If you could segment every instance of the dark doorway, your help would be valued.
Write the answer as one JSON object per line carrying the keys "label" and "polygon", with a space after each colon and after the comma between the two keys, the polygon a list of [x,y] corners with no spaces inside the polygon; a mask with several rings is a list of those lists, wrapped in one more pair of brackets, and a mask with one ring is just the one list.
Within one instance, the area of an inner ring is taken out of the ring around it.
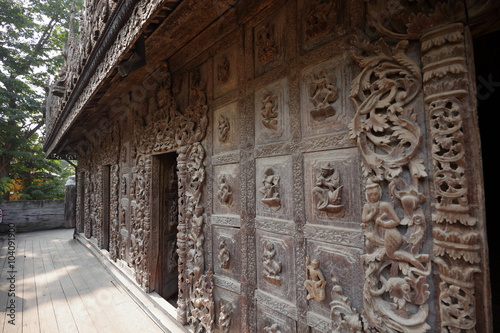
{"label": "dark doorway", "polygon": [[103,203],[103,215],[102,219],[103,223],[102,230],[102,244],[101,248],[109,251],[110,227],[110,186],[111,188],[110,179],[110,165],[105,165],[102,167],[103,195],[102,199]]}
{"label": "dark doorway", "polygon": [[498,210],[494,210],[494,206],[497,201],[498,195],[494,188],[495,180],[494,169],[497,167],[495,161],[498,150],[498,142],[496,138],[497,124],[497,113],[499,112],[500,100],[500,31],[474,38],[474,52],[476,75],[478,110],[478,114],[483,163],[486,215],[486,223],[488,236],[489,258],[490,275],[492,298],[492,315],[494,328],[500,329],[500,285],[496,282],[500,281],[500,264],[498,255],[500,248],[500,242],[496,239],[495,226],[498,222]]}
{"label": "dark doorway", "polygon": [[177,163],[177,154],[174,152],[157,156],[159,163],[158,174],[159,172],[159,194],[159,214],[158,218],[159,222],[158,266],[158,273],[156,291],[165,299],[175,306],[177,305],[178,282],[177,261],[178,257],[176,252],[177,246],[178,202],[178,190],[177,171],[176,167]]}

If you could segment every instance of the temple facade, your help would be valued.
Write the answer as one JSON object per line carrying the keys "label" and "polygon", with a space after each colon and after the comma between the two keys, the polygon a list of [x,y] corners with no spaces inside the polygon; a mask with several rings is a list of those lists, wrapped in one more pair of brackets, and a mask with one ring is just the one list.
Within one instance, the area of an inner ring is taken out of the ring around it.
{"label": "temple facade", "polygon": [[65,66],[49,90],[45,108],[46,128],[45,150],[49,158],[77,160],[76,238],[96,248],[148,296],[165,300],[162,306],[175,316],[170,327],[187,332],[408,332],[493,332],[494,309],[492,243],[488,242],[485,191],[486,156],[493,154],[480,139],[488,124],[480,125],[487,102],[499,105],[493,95],[500,85],[492,67],[477,73],[496,48],[493,37],[500,28],[500,2],[491,0],[437,1],[366,0],[86,0],[79,18],[79,31],[71,33],[64,53]]}

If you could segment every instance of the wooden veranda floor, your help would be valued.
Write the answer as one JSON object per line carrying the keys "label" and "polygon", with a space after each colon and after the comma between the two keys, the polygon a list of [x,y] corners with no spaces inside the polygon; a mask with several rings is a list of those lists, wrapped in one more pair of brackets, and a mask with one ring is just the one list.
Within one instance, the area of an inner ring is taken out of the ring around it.
{"label": "wooden veranda floor", "polygon": [[157,325],[138,305],[90,251],[78,241],[73,239],[73,230],[63,229],[57,230],[15,234],[10,250],[15,246],[15,253],[9,253],[9,240],[7,235],[0,235],[0,315],[0,332],[48,332],[52,333],[95,332],[144,332],[153,333],[162,331]]}

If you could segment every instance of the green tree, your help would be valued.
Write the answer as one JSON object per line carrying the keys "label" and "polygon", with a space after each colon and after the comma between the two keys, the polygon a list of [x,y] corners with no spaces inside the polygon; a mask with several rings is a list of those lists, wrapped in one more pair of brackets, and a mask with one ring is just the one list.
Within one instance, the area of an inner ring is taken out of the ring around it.
{"label": "green tree", "polygon": [[[49,174],[61,173],[60,162],[45,160],[40,143],[44,123],[41,105],[45,98],[45,85],[53,79],[63,64],[62,52],[72,14],[72,0],[0,0],[0,191],[8,188],[14,178],[23,175],[21,180],[25,183],[29,179],[41,179],[36,177],[26,177],[29,168],[31,175],[42,172]],[[33,184],[24,183],[26,189]],[[9,199],[7,193],[3,199]]]}

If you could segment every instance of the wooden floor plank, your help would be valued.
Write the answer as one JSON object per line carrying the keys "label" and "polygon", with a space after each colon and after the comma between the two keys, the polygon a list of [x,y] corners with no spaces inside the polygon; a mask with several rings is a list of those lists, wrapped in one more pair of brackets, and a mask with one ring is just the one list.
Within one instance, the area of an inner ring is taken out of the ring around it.
{"label": "wooden floor plank", "polygon": [[47,277],[43,261],[42,252],[40,245],[40,241],[37,239],[33,241],[33,251],[36,259],[34,268],[36,289],[36,296],[38,307],[38,318],[40,318],[40,333],[45,333],[58,332],[57,322],[53,307],[48,284]]}
{"label": "wooden floor plank", "polygon": [[44,248],[43,251],[45,251],[50,255],[51,259],[50,263],[51,263],[59,283],[60,289],[56,288],[54,289],[57,293],[57,297],[61,299],[61,301],[66,301],[72,315],[74,321],[79,332],[96,332],[97,330],[94,325],[91,317],[87,311],[71,279],[68,274],[54,245],[57,240],[41,240],[41,244]]}
{"label": "wooden floor plank", "polygon": [[75,252],[70,248],[65,247],[64,244],[69,241],[64,240],[54,242],[56,248],[69,276],[73,282],[87,311],[91,317],[97,332],[122,332],[116,329],[113,324],[115,321],[116,317],[108,317],[107,313],[100,303],[97,300],[93,290],[89,286],[91,281],[86,263],[79,259]]}
{"label": "wooden floor plank", "polygon": [[7,264],[7,259],[8,255],[7,253],[8,249],[7,240],[1,241],[0,256],[1,267],[0,276],[0,307],[2,311],[0,314],[0,331],[5,332],[5,324],[8,319],[8,311],[4,311],[2,309],[7,309],[8,301],[9,301],[8,294],[9,287],[10,283],[7,278],[8,274],[7,272],[10,270]]}
{"label": "wooden floor plank", "polygon": [[14,299],[14,302],[9,305],[15,304],[15,320],[12,322],[16,325],[10,325],[8,320],[5,326],[9,328],[4,331],[15,333],[22,333],[22,328],[23,316],[24,314],[22,310],[23,304],[23,291],[24,283],[23,283],[25,255],[25,240],[16,238],[14,241],[16,249],[14,254],[15,258],[11,273],[9,276],[9,278],[13,279],[14,288],[10,300]]}
{"label": "wooden floor plank", "polygon": [[[88,248],[72,237],[72,230],[55,230],[20,234],[16,235],[16,295],[20,298],[16,306],[16,327],[5,326],[8,318],[5,311],[0,312],[0,332],[12,333],[10,332],[35,333],[41,332],[58,333],[128,333],[136,332],[161,333],[162,331],[152,319],[137,304],[96,256]],[[5,310],[8,300],[8,284],[7,247],[5,241],[0,240],[0,304]]]}
{"label": "wooden floor plank", "polygon": [[23,315],[23,321],[22,325],[23,329],[23,333],[36,333],[40,332],[39,319],[38,314],[36,294],[36,289],[34,273],[34,264],[33,239],[26,239],[24,251],[25,258],[24,265],[23,290],[22,296],[24,300],[22,309]]}
{"label": "wooden floor plank", "polygon": [[[76,241],[68,243],[82,260],[85,260],[90,276],[87,280],[92,282],[92,289],[97,290],[97,296],[105,305],[108,304],[111,306],[106,306],[105,311],[112,317],[119,316],[120,313],[127,312],[131,316],[122,317],[122,321],[119,324],[125,329],[132,331],[162,332],[159,328],[135,302],[130,297],[122,287],[116,282],[111,274],[107,272],[102,264],[83,245]],[[110,292],[114,290],[120,293]],[[106,274],[102,273],[105,269]]]}
{"label": "wooden floor plank", "polygon": [[[34,242],[34,249],[35,253],[39,253],[40,257],[35,266],[35,275],[37,290],[37,299],[39,314],[39,318],[44,319],[40,321],[40,328],[42,332],[78,332],[77,328],[70,309],[58,280],[57,273],[51,261],[50,253],[47,252],[45,246],[46,241],[43,239]],[[46,321],[46,317],[51,317],[50,321]]]}

